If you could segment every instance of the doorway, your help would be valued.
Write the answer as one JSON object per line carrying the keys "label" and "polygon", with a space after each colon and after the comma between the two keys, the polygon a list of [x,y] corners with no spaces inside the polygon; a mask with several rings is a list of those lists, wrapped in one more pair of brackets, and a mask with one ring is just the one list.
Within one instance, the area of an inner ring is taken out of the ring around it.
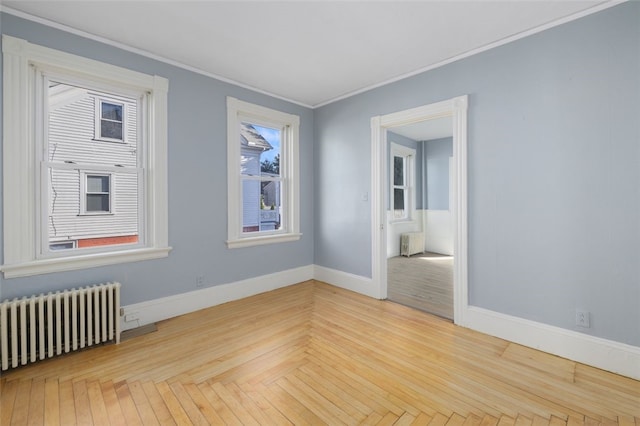
{"label": "doorway", "polygon": [[372,280],[376,288],[376,293],[380,299],[388,299],[387,256],[387,245],[388,233],[387,208],[389,201],[388,191],[385,186],[389,184],[388,157],[388,130],[414,124],[448,117],[451,121],[453,145],[453,158],[451,164],[451,194],[450,207],[453,226],[453,319],[456,324],[464,323],[462,317],[467,306],[467,211],[466,152],[467,95],[407,110],[371,118],[372,140],[372,189],[371,193],[372,211]]}
{"label": "doorway", "polygon": [[450,205],[452,197],[451,170],[453,161],[453,124],[451,115],[387,129],[388,171],[389,184],[385,187],[387,212],[387,299],[448,319],[453,321],[453,223]]}

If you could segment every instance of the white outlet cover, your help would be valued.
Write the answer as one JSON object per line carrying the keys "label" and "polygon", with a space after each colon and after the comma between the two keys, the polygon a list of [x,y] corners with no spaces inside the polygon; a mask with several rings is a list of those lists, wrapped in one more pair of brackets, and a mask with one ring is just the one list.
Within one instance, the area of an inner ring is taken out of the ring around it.
{"label": "white outlet cover", "polygon": [[590,327],[590,313],[587,311],[580,310],[576,310],[576,325],[581,327],[588,328]]}

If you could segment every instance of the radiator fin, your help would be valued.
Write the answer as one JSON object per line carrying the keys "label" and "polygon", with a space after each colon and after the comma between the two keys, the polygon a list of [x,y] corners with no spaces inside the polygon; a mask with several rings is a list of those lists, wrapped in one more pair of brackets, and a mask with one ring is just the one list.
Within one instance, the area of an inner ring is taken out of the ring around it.
{"label": "radiator fin", "polygon": [[86,287],[4,301],[0,304],[0,362],[2,371],[23,365],[109,341],[120,342],[120,283],[106,283]]}

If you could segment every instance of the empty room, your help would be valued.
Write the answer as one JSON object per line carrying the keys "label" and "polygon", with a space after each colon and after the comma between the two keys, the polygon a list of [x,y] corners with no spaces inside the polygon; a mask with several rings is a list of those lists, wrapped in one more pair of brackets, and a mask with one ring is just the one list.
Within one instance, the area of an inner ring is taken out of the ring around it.
{"label": "empty room", "polygon": [[10,1],[0,4],[2,103],[0,291],[0,425],[180,424],[287,424],[456,425],[601,424],[640,425],[640,11],[639,1]]}

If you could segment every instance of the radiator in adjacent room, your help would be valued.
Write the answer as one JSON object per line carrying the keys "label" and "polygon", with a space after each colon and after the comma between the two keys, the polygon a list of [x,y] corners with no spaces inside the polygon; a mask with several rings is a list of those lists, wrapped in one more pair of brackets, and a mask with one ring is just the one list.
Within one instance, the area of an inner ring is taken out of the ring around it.
{"label": "radiator in adjacent room", "polygon": [[401,236],[400,252],[401,256],[410,256],[417,253],[424,253],[424,232],[412,232],[410,233],[402,233]]}
{"label": "radiator in adjacent room", "polygon": [[82,288],[4,301],[0,304],[0,354],[1,370],[5,370],[105,342],[111,341],[120,342],[120,283],[106,283]]}

